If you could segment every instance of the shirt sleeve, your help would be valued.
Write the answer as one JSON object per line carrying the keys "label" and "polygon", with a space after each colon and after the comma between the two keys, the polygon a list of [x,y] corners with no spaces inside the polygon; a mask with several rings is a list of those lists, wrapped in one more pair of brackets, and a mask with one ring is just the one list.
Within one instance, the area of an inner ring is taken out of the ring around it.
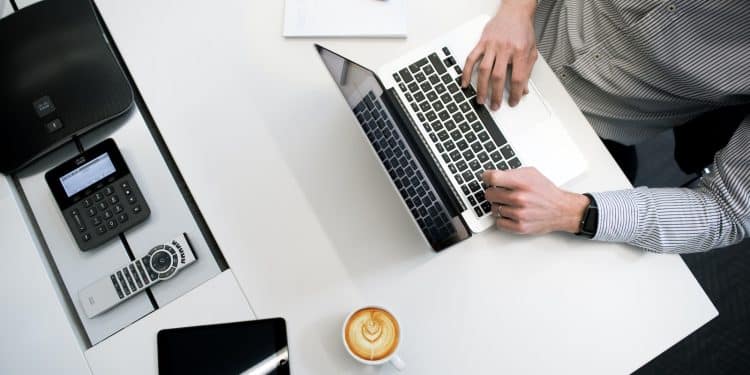
{"label": "shirt sleeve", "polygon": [[750,115],[739,127],[725,148],[716,154],[710,174],[703,177],[695,188],[653,188],[641,187],[627,190],[593,193],[599,209],[598,229],[594,240],[628,243],[652,251],[668,253],[684,253],[697,252],[730,245],[739,242],[750,233]]}

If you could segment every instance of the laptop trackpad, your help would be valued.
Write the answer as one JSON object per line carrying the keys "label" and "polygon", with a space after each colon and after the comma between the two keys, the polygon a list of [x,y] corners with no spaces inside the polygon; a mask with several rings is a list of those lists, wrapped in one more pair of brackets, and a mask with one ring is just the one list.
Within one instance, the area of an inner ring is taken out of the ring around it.
{"label": "laptop trackpad", "polygon": [[501,108],[493,114],[494,119],[500,124],[501,128],[510,128],[518,126],[524,126],[529,127],[533,125],[546,122],[551,116],[550,111],[542,100],[540,95],[530,80],[529,85],[529,93],[523,96],[518,105],[514,107],[510,107],[508,103],[508,91],[505,90]]}

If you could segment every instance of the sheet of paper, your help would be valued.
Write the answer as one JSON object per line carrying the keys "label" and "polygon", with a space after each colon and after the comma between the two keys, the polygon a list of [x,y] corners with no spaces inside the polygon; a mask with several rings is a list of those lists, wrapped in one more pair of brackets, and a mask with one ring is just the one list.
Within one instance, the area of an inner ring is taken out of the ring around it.
{"label": "sheet of paper", "polygon": [[407,28],[405,0],[286,0],[285,6],[284,37],[406,37]]}

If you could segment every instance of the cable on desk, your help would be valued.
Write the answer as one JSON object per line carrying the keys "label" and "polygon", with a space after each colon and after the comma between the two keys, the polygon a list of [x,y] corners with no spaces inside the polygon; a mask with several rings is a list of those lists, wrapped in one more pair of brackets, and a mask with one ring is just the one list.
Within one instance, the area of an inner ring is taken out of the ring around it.
{"label": "cable on desk", "polygon": [[74,142],[79,153],[83,153],[85,150],[85,149],[82,144],[79,137],[77,135],[73,135],[72,138],[72,139]]}
{"label": "cable on desk", "polygon": [[13,8],[14,12],[17,12],[19,9],[17,5],[15,0],[9,0],[10,3],[12,8]]}
{"label": "cable on desk", "polygon": [[[119,237],[122,243],[131,262],[135,261],[136,258],[126,238],[124,233],[119,233]],[[152,292],[150,287],[146,287],[145,292],[149,299],[152,306],[155,310],[159,308],[159,306]]]}

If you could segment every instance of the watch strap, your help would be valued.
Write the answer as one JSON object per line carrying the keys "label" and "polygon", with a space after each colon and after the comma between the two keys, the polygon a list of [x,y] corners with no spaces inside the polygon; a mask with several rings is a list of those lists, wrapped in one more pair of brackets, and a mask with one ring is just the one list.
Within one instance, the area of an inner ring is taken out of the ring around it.
{"label": "watch strap", "polygon": [[579,232],[575,235],[583,236],[588,238],[592,238],[596,235],[598,227],[598,207],[595,199],[592,195],[588,193],[582,194],[589,198],[589,204],[585,210],[582,216],[580,228]]}

